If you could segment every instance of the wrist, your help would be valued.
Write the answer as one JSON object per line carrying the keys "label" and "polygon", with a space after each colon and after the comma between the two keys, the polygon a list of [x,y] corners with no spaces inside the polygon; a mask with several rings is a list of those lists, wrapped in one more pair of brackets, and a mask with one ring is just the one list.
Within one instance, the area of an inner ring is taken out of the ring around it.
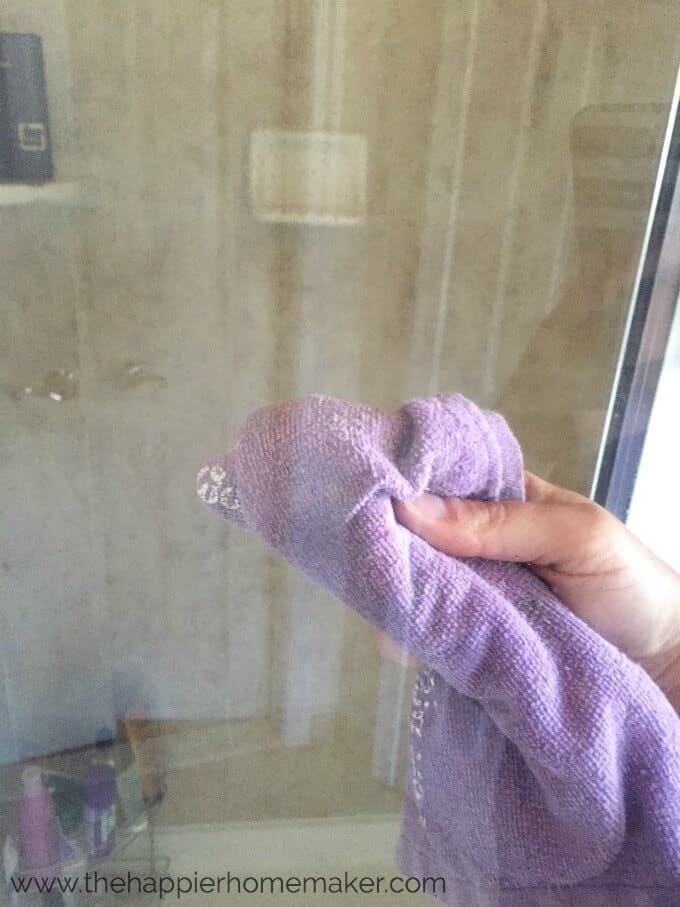
{"label": "wrist", "polygon": [[678,712],[680,713],[680,604],[674,611],[667,637],[668,641],[661,652],[650,658],[640,660],[641,664],[650,675]]}

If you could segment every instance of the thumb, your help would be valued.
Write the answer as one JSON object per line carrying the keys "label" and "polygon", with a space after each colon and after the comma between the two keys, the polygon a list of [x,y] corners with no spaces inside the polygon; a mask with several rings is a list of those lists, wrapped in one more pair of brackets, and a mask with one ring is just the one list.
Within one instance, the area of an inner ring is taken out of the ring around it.
{"label": "thumb", "polygon": [[400,523],[443,553],[460,557],[480,557],[485,559],[523,562],[545,567],[566,567],[587,553],[587,546],[592,542],[594,523],[600,519],[599,509],[589,501],[564,503],[544,502],[482,502],[439,497],[427,494],[417,499],[394,502],[395,514]]}

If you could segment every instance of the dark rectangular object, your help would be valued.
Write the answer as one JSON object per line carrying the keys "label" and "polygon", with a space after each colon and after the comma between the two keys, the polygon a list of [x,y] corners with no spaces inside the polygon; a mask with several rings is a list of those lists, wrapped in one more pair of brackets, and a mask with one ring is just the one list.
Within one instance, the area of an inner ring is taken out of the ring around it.
{"label": "dark rectangular object", "polygon": [[47,100],[41,39],[36,34],[0,33],[0,113],[4,118],[0,151],[7,164],[4,169],[0,163],[0,178],[11,181],[41,183],[51,180],[53,174]]}

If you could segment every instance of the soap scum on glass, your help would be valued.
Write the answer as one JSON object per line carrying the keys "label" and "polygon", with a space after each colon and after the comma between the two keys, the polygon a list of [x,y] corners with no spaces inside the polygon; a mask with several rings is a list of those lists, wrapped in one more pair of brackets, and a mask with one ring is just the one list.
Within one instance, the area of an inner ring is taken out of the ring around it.
{"label": "soap scum on glass", "polygon": [[197,478],[197,491],[202,500],[207,504],[211,505],[218,504],[227,510],[234,511],[240,509],[240,502],[237,491],[233,485],[227,484],[227,476],[225,470],[217,465],[203,467],[200,471]]}

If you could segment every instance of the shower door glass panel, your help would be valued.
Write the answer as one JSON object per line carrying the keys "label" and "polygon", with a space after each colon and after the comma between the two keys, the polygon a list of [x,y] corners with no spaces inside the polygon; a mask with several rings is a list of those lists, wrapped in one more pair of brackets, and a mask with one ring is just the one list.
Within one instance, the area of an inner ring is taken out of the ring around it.
{"label": "shower door glass panel", "polygon": [[549,0],[131,0],[113,4],[99,0],[7,0],[0,14],[0,31],[41,36],[54,174],[45,184],[4,179],[0,187],[0,397],[1,443],[0,834],[18,836],[22,770],[36,764],[47,778],[79,780],[98,752],[147,799],[117,792],[119,832],[109,860],[179,874],[357,871],[390,873],[406,775],[411,670],[379,651],[365,622],[253,539],[216,521],[195,498],[194,476],[206,458],[227,449],[252,408],[317,392],[393,409],[412,396],[457,391],[506,415],[523,446],[530,470],[586,493],[592,478],[671,103],[680,41],[680,6],[660,0],[573,3]]}

